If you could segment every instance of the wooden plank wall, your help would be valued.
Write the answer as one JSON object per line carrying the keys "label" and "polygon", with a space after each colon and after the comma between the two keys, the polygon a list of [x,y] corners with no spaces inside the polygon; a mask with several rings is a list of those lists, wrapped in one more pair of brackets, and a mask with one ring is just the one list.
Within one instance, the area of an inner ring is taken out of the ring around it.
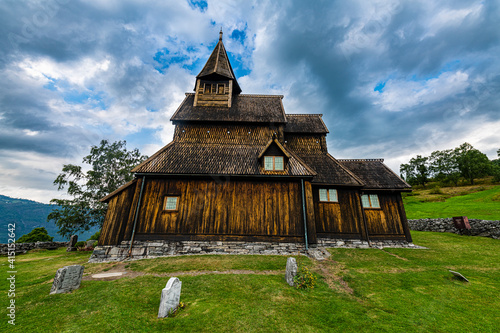
{"label": "wooden plank wall", "polygon": [[133,216],[134,206],[133,208],[134,195],[136,188],[140,186],[141,181],[140,180],[134,185],[128,187],[124,190],[110,199],[105,219],[98,242],[101,245],[117,245],[123,240],[125,231],[129,222],[131,213]]}
{"label": "wooden plank wall", "polygon": [[[195,180],[153,179],[147,178],[145,184],[144,193],[138,220],[137,233],[144,239],[144,234],[181,236],[186,235],[198,235],[202,236],[213,235],[265,237],[269,236],[286,239],[288,237],[304,237],[300,182],[272,181],[230,181],[218,182],[214,180]],[[179,196],[178,211],[171,212],[163,210],[164,197],[171,195]]]}
{"label": "wooden plank wall", "polygon": [[379,238],[405,238],[405,233],[404,231],[402,217],[399,210],[404,209],[402,202],[400,192],[396,193],[377,193],[380,203],[381,209],[364,209],[367,221],[367,225],[370,238],[378,239]]}
{"label": "wooden plank wall", "polygon": [[362,237],[362,214],[360,207],[358,192],[357,190],[341,189],[337,189],[338,199],[338,203],[330,202],[319,202],[319,188],[330,188],[322,186],[318,187],[313,187],[314,203],[314,209],[316,221],[316,231],[319,236],[323,235],[343,237]]}

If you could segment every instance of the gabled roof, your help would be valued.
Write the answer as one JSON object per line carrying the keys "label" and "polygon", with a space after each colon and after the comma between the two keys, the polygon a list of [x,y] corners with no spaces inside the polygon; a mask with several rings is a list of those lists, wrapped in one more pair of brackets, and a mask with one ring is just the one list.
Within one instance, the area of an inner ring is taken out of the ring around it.
{"label": "gabled roof", "polygon": [[186,97],[172,117],[170,121],[209,121],[242,122],[273,123],[286,123],[286,118],[282,102],[283,95],[248,95],[242,94],[233,96],[231,107],[220,107],[212,106],[208,107],[202,106],[193,106],[194,98],[194,93],[187,93]]}
{"label": "gabled roof", "polygon": [[219,40],[208,60],[205,65],[201,71],[197,76],[197,78],[201,78],[210,77],[216,75],[221,76],[234,81],[233,88],[233,93],[237,94],[241,93],[241,89],[237,81],[227,55],[224,45],[222,41],[222,32],[221,30]]}
{"label": "gabled roof", "polygon": [[365,183],[364,189],[408,189],[412,187],[404,181],[383,163],[383,159],[339,159],[338,161],[351,171]]}
{"label": "gabled roof", "polygon": [[316,176],[313,178],[312,183],[315,184],[319,183],[331,185],[353,186],[360,187],[364,185],[363,181],[346,168],[328,153],[301,153],[297,152],[297,155],[310,167],[316,172]]}
{"label": "gabled roof", "polygon": [[288,133],[297,133],[320,134],[329,133],[327,128],[322,119],[322,114],[286,114],[287,123],[284,130],[284,131]]}
{"label": "gabled roof", "polygon": [[290,158],[290,154],[275,138],[270,140],[258,156],[258,159],[261,159],[265,153],[273,143],[278,147],[287,158]]}
{"label": "gabled roof", "polygon": [[176,142],[174,141],[163,148],[147,160],[131,171],[137,173],[167,174],[177,175],[181,174],[190,175],[233,175],[252,176],[269,175],[292,176],[314,176],[315,172],[292,154],[291,154],[284,171],[264,171],[261,163],[259,163],[258,157],[265,146],[261,145],[219,144],[194,143]]}

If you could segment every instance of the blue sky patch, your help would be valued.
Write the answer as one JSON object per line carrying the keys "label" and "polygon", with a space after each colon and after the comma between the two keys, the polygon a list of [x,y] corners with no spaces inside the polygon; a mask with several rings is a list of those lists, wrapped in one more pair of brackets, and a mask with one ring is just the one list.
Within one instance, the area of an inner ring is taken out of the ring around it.
{"label": "blue sky patch", "polygon": [[374,91],[382,92],[384,87],[385,87],[387,81],[382,81],[380,82],[375,86]]}
{"label": "blue sky patch", "polygon": [[207,1],[203,0],[188,0],[188,2],[191,8],[200,10],[200,12],[205,12],[208,6],[208,5]]}

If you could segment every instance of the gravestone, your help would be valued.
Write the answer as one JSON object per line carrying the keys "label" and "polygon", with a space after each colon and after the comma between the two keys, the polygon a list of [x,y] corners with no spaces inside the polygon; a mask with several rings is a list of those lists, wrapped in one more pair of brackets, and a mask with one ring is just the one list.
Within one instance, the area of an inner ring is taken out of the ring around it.
{"label": "gravestone", "polygon": [[94,244],[98,241],[96,240],[87,240],[86,242],[86,246],[89,247],[94,247]]}
{"label": "gravestone", "polygon": [[78,240],[78,235],[72,235],[68,244],[67,251],[67,252],[76,251],[77,251],[77,248],[75,246]]}
{"label": "gravestone", "polygon": [[181,290],[182,282],[176,277],[171,277],[167,283],[165,288],[162,290],[161,297],[160,305],[158,314],[158,318],[162,318],[167,317],[170,312],[176,309],[179,305]]}
{"label": "gravestone", "polygon": [[73,265],[69,266],[66,266],[57,270],[52,287],[50,293],[51,294],[65,293],[79,288],[83,274],[84,270],[84,266],[78,265]]}
{"label": "gravestone", "polygon": [[297,274],[298,268],[295,258],[290,257],[287,259],[286,268],[286,272],[285,277],[286,281],[290,286],[294,286],[294,278]]}
{"label": "gravestone", "polygon": [[450,270],[448,271],[451,273],[457,278],[464,281],[469,282],[469,281],[466,277],[461,274],[461,273]]}

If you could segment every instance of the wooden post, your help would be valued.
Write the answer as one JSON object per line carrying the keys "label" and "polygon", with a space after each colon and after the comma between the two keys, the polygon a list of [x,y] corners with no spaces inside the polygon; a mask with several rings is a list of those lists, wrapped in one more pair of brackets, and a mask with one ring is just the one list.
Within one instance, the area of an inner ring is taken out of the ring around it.
{"label": "wooden post", "polygon": [[316,244],[317,242],[316,226],[315,221],[314,205],[312,187],[311,183],[307,180],[305,183],[305,194],[306,208],[307,228],[308,240],[310,244]]}

